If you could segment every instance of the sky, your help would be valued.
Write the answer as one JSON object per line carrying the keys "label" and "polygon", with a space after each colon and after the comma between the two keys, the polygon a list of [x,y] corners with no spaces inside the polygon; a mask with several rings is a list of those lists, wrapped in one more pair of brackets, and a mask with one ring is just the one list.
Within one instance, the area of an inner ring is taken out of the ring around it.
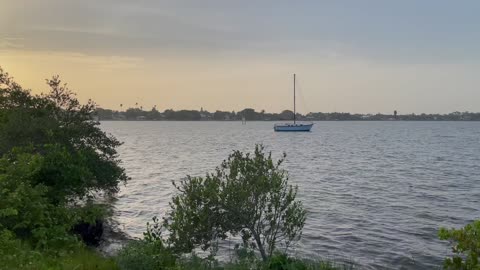
{"label": "sky", "polygon": [[414,0],[389,1],[385,0],[301,0],[297,1],[277,0],[201,0],[137,0],[1,0],[0,19],[0,65],[22,85],[36,93],[46,91],[45,79],[58,74],[83,102],[90,98],[105,108],[117,109],[138,105],[146,109],[156,105],[158,109],[196,109],[237,111],[246,108],[276,112],[292,108],[293,72],[298,76],[297,108],[301,112],[315,112],[392,113],[394,109],[402,113],[446,113],[456,111],[480,111],[480,1]]}

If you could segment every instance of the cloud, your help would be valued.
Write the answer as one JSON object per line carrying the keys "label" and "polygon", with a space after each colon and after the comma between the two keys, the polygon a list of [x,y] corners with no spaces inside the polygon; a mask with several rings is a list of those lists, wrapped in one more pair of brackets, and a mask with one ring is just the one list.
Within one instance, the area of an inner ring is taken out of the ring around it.
{"label": "cloud", "polygon": [[115,56],[90,56],[85,54],[77,53],[60,53],[55,56],[61,58],[68,62],[71,62],[79,64],[84,64],[95,67],[96,69],[103,70],[131,69],[137,69],[141,68],[145,60],[142,58],[137,57]]}
{"label": "cloud", "polygon": [[145,59],[139,57],[121,56],[114,55],[110,56],[89,55],[82,53],[47,51],[38,52],[36,51],[23,51],[19,52],[18,50],[4,50],[0,52],[0,59],[9,60],[15,60],[19,62],[28,62],[40,64],[43,63],[60,63],[63,65],[67,65],[82,66],[89,69],[104,71],[127,70],[141,69],[145,63]]}
{"label": "cloud", "polygon": [[480,6],[477,1],[466,1],[462,4],[441,0],[428,0],[420,2],[409,0],[399,2],[368,0],[364,3],[348,1],[316,1],[306,0],[294,5],[289,1],[276,0],[234,2],[217,0],[193,1],[155,1],[97,0],[73,1],[45,0],[36,2],[20,0],[7,4],[4,11],[8,16],[0,17],[0,30],[9,36],[20,36],[24,38],[23,48],[30,50],[52,50],[102,55],[119,55],[142,56],[163,53],[214,55],[242,52],[258,56],[269,54],[283,55],[300,51],[309,56],[326,51],[359,57],[375,58],[383,61],[420,62],[438,62],[479,60],[480,33],[476,29],[479,22],[475,12]]}
{"label": "cloud", "polygon": [[24,38],[5,37],[4,38],[0,38],[0,49],[19,49],[24,48],[24,43],[23,45]]}

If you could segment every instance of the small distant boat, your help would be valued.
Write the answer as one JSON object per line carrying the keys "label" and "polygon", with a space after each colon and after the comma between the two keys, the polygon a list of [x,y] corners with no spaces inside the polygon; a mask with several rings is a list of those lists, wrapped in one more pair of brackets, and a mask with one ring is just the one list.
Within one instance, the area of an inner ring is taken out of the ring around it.
{"label": "small distant boat", "polygon": [[279,132],[310,132],[313,125],[313,123],[305,124],[300,124],[294,123],[292,124],[287,123],[283,124],[275,124],[274,127],[274,131]]}
{"label": "small distant boat", "polygon": [[313,126],[313,123],[296,123],[296,75],[295,73],[293,78],[294,82],[294,110],[293,123],[277,124],[274,125],[274,131],[279,132],[309,132]]}

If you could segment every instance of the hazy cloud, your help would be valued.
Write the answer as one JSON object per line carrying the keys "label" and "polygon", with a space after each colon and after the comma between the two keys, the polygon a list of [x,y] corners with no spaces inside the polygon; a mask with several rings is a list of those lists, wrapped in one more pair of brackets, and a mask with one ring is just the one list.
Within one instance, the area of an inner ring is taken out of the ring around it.
{"label": "hazy cloud", "polygon": [[[476,49],[480,44],[480,33],[477,28],[479,22],[476,11],[480,10],[480,2],[467,0],[460,3],[442,0],[412,1],[300,1],[293,4],[289,1],[238,1],[115,1],[111,0],[63,1],[57,0],[7,2],[5,12],[11,13],[2,30],[8,34],[22,35],[26,40],[25,45],[28,49],[79,51],[90,53],[126,53],[141,54],[143,49],[148,53],[165,50],[210,52],[243,50],[250,53],[280,52],[293,52],[298,49],[310,54],[325,50],[343,50],[348,54],[383,59],[420,61],[424,59],[428,61],[480,59]],[[332,48],[332,44],[343,44],[343,48]]]}
{"label": "hazy cloud", "polygon": [[4,37],[5,38],[0,38],[0,49],[20,49],[24,48],[24,46],[23,42],[24,38],[20,38]]}

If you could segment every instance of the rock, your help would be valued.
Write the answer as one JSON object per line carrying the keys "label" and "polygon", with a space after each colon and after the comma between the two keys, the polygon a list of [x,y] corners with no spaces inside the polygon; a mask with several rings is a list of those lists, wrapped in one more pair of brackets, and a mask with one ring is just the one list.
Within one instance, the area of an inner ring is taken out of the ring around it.
{"label": "rock", "polygon": [[111,257],[116,255],[120,249],[124,246],[129,242],[136,239],[130,236],[120,229],[119,225],[117,221],[111,219],[107,219],[104,223],[104,230],[103,234],[102,239],[99,246],[97,246],[97,250],[104,255]]}
{"label": "rock", "polygon": [[103,225],[103,221],[99,220],[96,220],[94,224],[92,224],[85,222],[80,223],[74,226],[73,231],[74,233],[79,235],[85,244],[89,246],[93,246],[97,247],[99,245],[102,238],[103,230],[104,230]]}

